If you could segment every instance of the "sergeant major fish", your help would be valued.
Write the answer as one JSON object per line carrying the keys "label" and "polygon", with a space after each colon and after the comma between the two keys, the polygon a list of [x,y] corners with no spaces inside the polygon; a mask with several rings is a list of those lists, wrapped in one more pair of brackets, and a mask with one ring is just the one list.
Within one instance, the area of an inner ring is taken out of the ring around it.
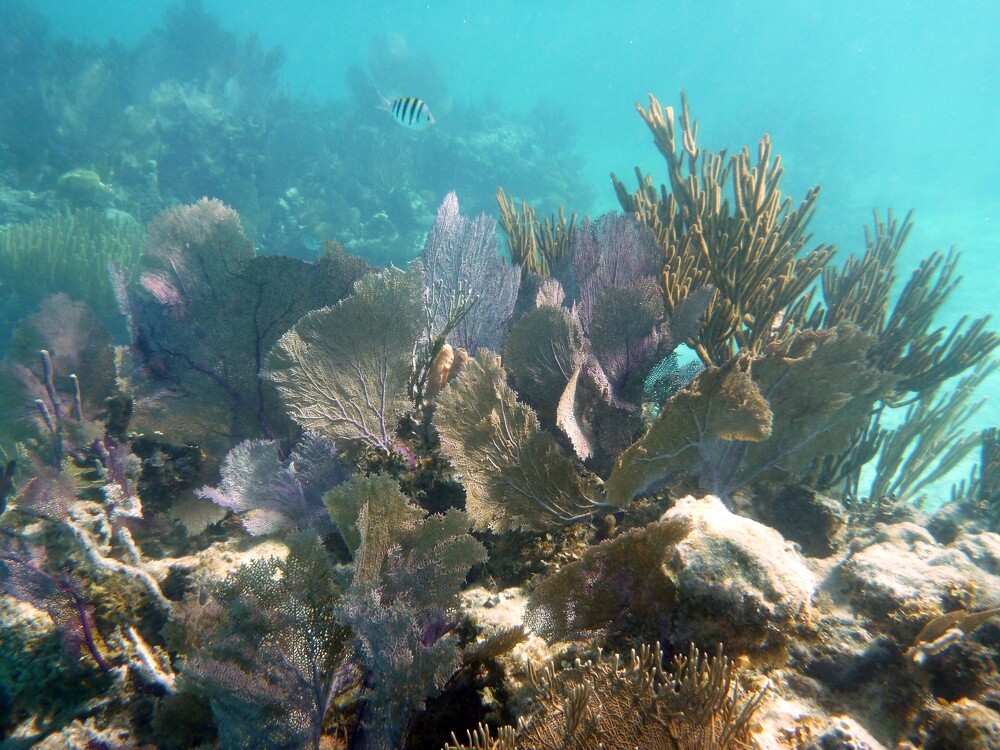
{"label": "sergeant major fish", "polygon": [[390,100],[383,98],[384,106],[393,116],[397,123],[410,129],[419,130],[425,129],[436,122],[429,108],[423,100],[415,97],[398,97]]}

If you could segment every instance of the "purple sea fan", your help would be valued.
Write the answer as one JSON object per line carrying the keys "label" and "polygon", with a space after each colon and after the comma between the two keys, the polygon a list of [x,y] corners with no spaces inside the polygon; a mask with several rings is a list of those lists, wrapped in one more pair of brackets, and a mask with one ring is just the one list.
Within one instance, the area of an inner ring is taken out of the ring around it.
{"label": "purple sea fan", "polygon": [[[579,457],[590,458],[599,444],[606,459],[615,456],[635,439],[640,428],[640,411],[645,381],[650,371],[672,348],[664,314],[663,297],[658,278],[663,263],[662,250],[650,228],[630,216],[608,213],[594,221],[586,220],[575,235],[572,250],[572,278],[568,280],[568,290],[574,298],[573,312],[588,342],[588,354],[583,365],[569,381],[558,406],[557,423],[570,438]],[[578,401],[577,384],[583,383],[584,398]]]}
{"label": "purple sea fan", "polygon": [[452,346],[465,348],[472,356],[481,348],[501,351],[506,322],[513,313],[520,281],[520,267],[515,264],[505,264],[499,254],[495,220],[483,213],[473,221],[460,215],[457,195],[451,191],[444,199],[425,244],[422,259],[431,335],[441,332],[447,324],[449,304],[460,295],[471,293],[477,301],[448,337]]}
{"label": "purple sea fan", "polygon": [[255,536],[273,533],[292,528],[320,527],[328,522],[328,515],[322,501],[323,493],[347,479],[348,471],[337,456],[333,441],[314,432],[306,431],[300,444],[285,462],[280,459],[278,442],[248,439],[232,449],[222,463],[222,480],[218,487],[203,487],[195,493],[235,512],[248,533]]}
{"label": "purple sea fan", "polygon": [[644,376],[657,359],[656,350],[663,336],[663,304],[658,278],[662,265],[662,251],[650,227],[629,216],[609,212],[595,221],[586,220],[574,238],[572,265],[577,295],[575,309],[584,332],[590,340],[593,352],[615,390],[623,390],[629,377],[636,374]]}
{"label": "purple sea fan", "polygon": [[136,362],[133,390],[135,405],[133,423],[139,430],[162,429],[173,442],[191,442],[209,450],[230,447],[230,440],[286,433],[287,423],[270,388],[258,378],[264,358],[281,336],[306,313],[341,300],[367,268],[362,260],[349,258],[336,243],[326,243],[322,257],[311,263],[283,256],[257,256],[236,212],[218,201],[204,199],[191,206],[179,206],[163,212],[150,223],[139,279],[127,291]]}
{"label": "purple sea fan", "polygon": [[663,264],[663,251],[650,227],[630,216],[610,212],[593,221],[586,219],[574,236],[572,268],[578,295],[578,313],[585,332],[589,333],[599,294],[608,288],[627,289],[648,278],[658,280]]}
{"label": "purple sea fan", "polygon": [[30,604],[48,614],[56,626],[72,664],[77,661],[81,647],[85,646],[101,670],[107,674],[112,669],[96,645],[93,619],[93,607],[84,600],[79,592],[79,586],[68,574],[46,572],[46,555],[43,547],[29,546],[22,538],[0,529],[0,592]]}

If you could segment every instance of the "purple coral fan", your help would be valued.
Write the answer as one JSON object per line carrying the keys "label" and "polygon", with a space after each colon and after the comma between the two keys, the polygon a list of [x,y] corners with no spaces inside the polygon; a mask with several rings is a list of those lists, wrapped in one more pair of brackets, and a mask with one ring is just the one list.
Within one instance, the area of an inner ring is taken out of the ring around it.
{"label": "purple coral fan", "polygon": [[449,304],[460,294],[472,294],[477,301],[451,332],[449,339],[452,346],[465,348],[472,355],[482,348],[500,352],[507,321],[513,313],[520,281],[520,265],[504,263],[499,254],[495,220],[484,214],[473,220],[461,216],[456,194],[452,192],[445,197],[426,241],[422,257],[425,291],[432,335],[441,332],[447,324]]}
{"label": "purple coral fan", "polygon": [[585,332],[589,332],[599,294],[607,288],[627,289],[649,278],[657,281],[663,265],[663,251],[650,227],[631,216],[609,212],[595,220],[586,219],[574,236],[572,252],[572,270],[578,293],[578,313]]}
{"label": "purple coral fan", "polygon": [[323,493],[347,479],[348,470],[338,457],[333,441],[315,432],[307,431],[294,452],[283,462],[280,456],[278,442],[248,439],[234,447],[225,458],[222,468],[222,480],[217,487],[203,487],[195,493],[235,512],[248,533],[255,536],[273,533],[290,528],[320,527],[329,522],[327,512],[322,502]]}
{"label": "purple coral fan", "polygon": [[79,592],[79,585],[67,574],[46,572],[46,554],[44,548],[30,545],[23,539],[5,530],[0,530],[0,592],[25,602],[47,613],[55,624],[72,663],[77,660],[81,647],[85,646],[100,669],[107,674],[111,669],[95,642],[92,609]]}

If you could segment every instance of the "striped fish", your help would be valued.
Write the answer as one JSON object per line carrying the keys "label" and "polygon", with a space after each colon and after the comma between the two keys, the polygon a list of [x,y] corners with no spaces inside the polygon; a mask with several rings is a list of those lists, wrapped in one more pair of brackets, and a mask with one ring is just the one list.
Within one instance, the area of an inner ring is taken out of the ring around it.
{"label": "striped fish", "polygon": [[415,97],[398,97],[390,101],[386,100],[387,107],[392,114],[397,123],[411,129],[423,129],[435,124],[435,120],[429,109],[423,100]]}

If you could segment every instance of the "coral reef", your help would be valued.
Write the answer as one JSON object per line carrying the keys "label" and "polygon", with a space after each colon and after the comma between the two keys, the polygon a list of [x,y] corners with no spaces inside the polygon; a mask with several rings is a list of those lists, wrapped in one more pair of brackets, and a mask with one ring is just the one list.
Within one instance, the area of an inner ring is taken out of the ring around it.
{"label": "coral reef", "polygon": [[195,493],[236,514],[247,533],[254,536],[311,527],[321,531],[326,516],[321,500],[322,494],[348,477],[348,469],[339,459],[332,440],[314,432],[306,431],[295,449],[284,462],[280,459],[277,441],[245,440],[230,451],[223,462],[219,488],[203,487]]}
{"label": "coral reef", "polygon": [[[428,327],[431,335],[436,336],[446,332],[451,344],[474,355],[482,348],[498,352],[503,345],[504,326],[513,313],[520,279],[520,267],[504,264],[498,252],[495,221],[485,214],[472,221],[460,216],[457,195],[453,191],[445,197],[427,239],[421,256],[424,272],[424,285],[431,297],[428,303],[431,319]],[[471,294],[477,295],[479,302],[448,330],[450,321],[455,317],[453,309],[463,297]]]}
{"label": "coral reef", "polygon": [[455,634],[458,592],[470,568],[486,559],[486,549],[466,532],[470,524],[465,513],[456,510],[428,518],[397,489],[394,481],[386,477],[366,479],[354,478],[343,488],[327,494],[325,500],[340,528],[351,529],[346,538],[354,556],[352,577],[341,605],[342,618],[355,634],[361,667],[370,675],[370,688],[364,692],[368,703],[362,717],[365,747],[388,750],[400,746],[413,714],[427,698],[433,697],[461,665]]}
{"label": "coral reef", "polygon": [[660,416],[643,438],[620,455],[608,483],[609,497],[620,505],[648,488],[660,486],[681,471],[695,474],[702,488],[728,499],[734,491],[771,473],[806,472],[815,460],[847,448],[878,397],[893,380],[870,366],[864,359],[872,340],[853,327],[797,332],[781,343],[774,343],[762,357],[735,357],[722,367],[711,366],[661,407]]}
{"label": "coral reef", "polygon": [[[192,203],[207,194],[236,207],[248,229],[268,253],[312,259],[320,242],[335,237],[350,251],[374,263],[403,265],[418,255],[438,203],[449,191],[458,190],[475,215],[489,209],[498,183],[508,185],[549,211],[564,203],[587,208],[593,193],[583,178],[565,115],[541,110],[513,117],[485,104],[451,103],[444,67],[427,54],[409,50],[403,37],[373,42],[368,73],[356,66],[348,72],[346,100],[317,102],[285,92],[281,79],[284,50],[264,47],[257,38],[234,35],[196,1],[168,8],[160,25],[131,45],[98,45],[51,39],[40,16],[28,6],[15,1],[5,10],[0,95],[0,224],[53,216],[66,208],[126,211],[143,224],[170,205]],[[416,86],[449,126],[412,139],[376,108],[379,102],[373,80],[381,86]]]}
{"label": "coral reef", "polygon": [[548,276],[556,265],[566,258],[575,232],[576,215],[574,214],[567,220],[563,207],[559,207],[558,217],[546,217],[539,223],[534,209],[523,199],[519,210],[511,197],[506,196],[501,186],[497,193],[497,199],[500,209],[500,222],[508,238],[508,246],[513,261],[528,272]]}
{"label": "coral reef", "polygon": [[758,661],[781,653],[808,628],[810,606],[818,582],[801,557],[772,529],[731,513],[715,498],[684,498],[659,520],[588,549],[579,561],[566,565],[537,586],[529,603],[528,620],[538,632],[557,639],[578,638],[597,632],[620,638],[626,634],[641,641],[653,638],[673,643],[699,639],[701,643],[724,642],[736,653],[753,655]]}
{"label": "coral reef", "polygon": [[[53,48],[30,22],[0,29],[0,102],[10,103],[12,86],[56,76],[35,116],[66,135],[67,156],[22,151],[31,134],[19,127],[0,135],[0,176],[43,193],[35,210],[0,202],[0,214],[47,223],[7,230],[9,257],[54,241],[59,220],[95,226],[118,266],[105,286],[88,287],[99,261],[72,268],[65,249],[45,254],[46,270],[79,275],[64,287],[42,276],[29,309],[18,309],[0,375],[0,728],[16,747],[251,747],[380,750],[642,747],[769,750],[989,747],[996,744],[1000,613],[997,430],[963,434],[998,340],[983,318],[938,330],[933,319],[955,284],[956,254],[931,254],[893,300],[896,262],[910,223],[876,217],[863,253],[837,270],[805,231],[819,195],[813,189],[797,209],[778,191],[783,168],[768,139],[729,158],[700,149],[688,107],[639,109],[668,165],[669,187],[642,176],[637,194],[616,186],[626,214],[566,219],[573,169],[537,156],[507,156],[535,131],[449,101],[441,69],[429,63],[421,75],[455,128],[415,135],[380,117],[365,72],[352,72],[349,104],[320,110],[278,92],[279,54],[228,34],[195,3],[173,9],[137,49]],[[527,199],[518,207],[500,191],[501,215],[513,262],[504,262],[491,216],[463,217],[455,191],[474,171],[476,187],[462,205],[484,210],[498,180]],[[916,500],[977,445],[981,463],[932,519]],[[393,36],[372,46],[372,74],[406,81],[419,54]],[[104,235],[107,208],[151,219],[141,257]],[[60,76],[30,61],[22,43],[76,68]],[[410,259],[422,242],[423,255],[404,267],[372,268],[343,249],[364,250],[371,260]],[[132,337],[115,345],[112,298]],[[335,233],[317,255],[299,244]],[[888,410],[907,408],[903,422],[888,432]],[[551,171],[526,191],[523,174]],[[79,129],[102,128],[91,144]]]}

